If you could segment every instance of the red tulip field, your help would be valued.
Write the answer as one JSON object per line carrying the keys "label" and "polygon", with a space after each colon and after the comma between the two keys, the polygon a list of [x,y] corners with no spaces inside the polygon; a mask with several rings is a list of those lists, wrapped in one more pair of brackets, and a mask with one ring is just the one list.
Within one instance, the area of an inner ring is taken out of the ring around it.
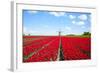
{"label": "red tulip field", "polygon": [[91,38],[89,37],[79,37],[75,36],[77,37],[63,36],[23,36],[23,61],[24,63],[31,62],[40,62],[55,61],[64,61],[79,60],[86,60],[91,59]]}

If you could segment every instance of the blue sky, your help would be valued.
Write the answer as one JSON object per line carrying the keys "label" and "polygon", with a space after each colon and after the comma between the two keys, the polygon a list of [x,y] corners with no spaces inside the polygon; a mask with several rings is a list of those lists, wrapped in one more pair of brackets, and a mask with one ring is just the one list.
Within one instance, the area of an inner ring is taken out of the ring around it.
{"label": "blue sky", "polygon": [[91,15],[90,13],[86,13],[72,12],[63,12],[47,11],[39,11],[27,10],[23,10],[23,33],[25,34],[40,35],[58,35],[58,31],[62,31],[62,35],[71,34],[82,34],[84,32],[89,31],[90,33],[91,21]]}

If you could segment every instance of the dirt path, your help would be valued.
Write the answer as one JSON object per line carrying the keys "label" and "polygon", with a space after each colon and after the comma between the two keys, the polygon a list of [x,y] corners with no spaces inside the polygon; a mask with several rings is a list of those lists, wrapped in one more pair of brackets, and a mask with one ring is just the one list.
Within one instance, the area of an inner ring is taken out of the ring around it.
{"label": "dirt path", "polygon": [[60,40],[59,45],[58,53],[57,60],[57,61],[61,61],[64,60],[63,49],[62,50],[62,45],[61,36],[59,42]]}

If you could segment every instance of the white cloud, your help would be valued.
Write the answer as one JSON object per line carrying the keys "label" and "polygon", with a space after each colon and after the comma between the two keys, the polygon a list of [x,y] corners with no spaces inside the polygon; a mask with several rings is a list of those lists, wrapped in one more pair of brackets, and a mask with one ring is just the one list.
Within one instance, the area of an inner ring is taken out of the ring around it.
{"label": "white cloud", "polygon": [[77,17],[80,18],[78,19],[85,21],[83,20],[87,20],[88,16],[87,18],[87,15],[83,14]]}
{"label": "white cloud", "polygon": [[65,12],[49,12],[49,14],[59,17],[60,16],[64,16],[65,14]]}
{"label": "white cloud", "polygon": [[80,25],[80,26],[85,24],[85,22],[84,21],[80,21],[76,23],[76,25]]}
{"label": "white cloud", "polygon": [[39,11],[28,11],[28,13],[33,14],[37,13]]}
{"label": "white cloud", "polygon": [[83,21],[74,21],[73,19],[72,24],[79,25],[80,26],[85,25],[85,22]]}
{"label": "white cloud", "polygon": [[72,23],[75,24],[77,22],[73,20]]}
{"label": "white cloud", "polygon": [[70,20],[71,19],[75,19],[77,17],[73,15],[69,15]]}

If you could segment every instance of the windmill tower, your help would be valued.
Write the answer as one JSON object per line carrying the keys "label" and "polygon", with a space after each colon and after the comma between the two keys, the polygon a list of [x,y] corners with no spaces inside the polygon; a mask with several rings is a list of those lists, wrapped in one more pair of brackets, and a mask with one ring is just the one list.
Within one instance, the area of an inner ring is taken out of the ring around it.
{"label": "windmill tower", "polygon": [[61,36],[61,33],[64,31],[59,30],[58,33],[59,36]]}
{"label": "windmill tower", "polygon": [[61,36],[61,31],[59,31],[59,36]]}

